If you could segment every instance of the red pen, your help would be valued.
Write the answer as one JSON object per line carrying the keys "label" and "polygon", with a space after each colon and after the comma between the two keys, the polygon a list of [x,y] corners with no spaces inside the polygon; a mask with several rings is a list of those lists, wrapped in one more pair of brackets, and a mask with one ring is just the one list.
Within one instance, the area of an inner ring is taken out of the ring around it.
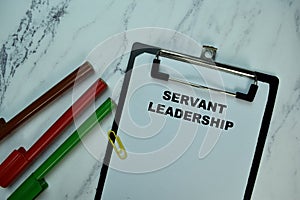
{"label": "red pen", "polygon": [[74,118],[80,114],[89,104],[107,88],[107,84],[101,79],[99,79],[59,118],[31,147],[27,152],[23,146],[18,149],[13,151],[4,161],[0,166],[0,187],[6,187],[16,180],[19,175],[46,149],[65,128],[73,122]]}

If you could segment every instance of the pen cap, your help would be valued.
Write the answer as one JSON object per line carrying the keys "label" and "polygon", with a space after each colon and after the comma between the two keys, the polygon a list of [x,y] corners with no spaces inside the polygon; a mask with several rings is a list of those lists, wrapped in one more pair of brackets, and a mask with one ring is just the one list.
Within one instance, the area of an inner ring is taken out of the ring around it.
{"label": "pen cap", "polygon": [[28,163],[28,159],[26,157],[26,150],[22,147],[21,147],[18,149],[13,151],[7,158],[0,166],[0,186],[3,187],[7,187],[11,182],[11,181],[15,179],[18,175],[20,171],[24,171],[22,170],[27,167]]}
{"label": "pen cap", "polygon": [[8,200],[21,200],[19,199],[26,200],[30,200],[34,199],[43,191],[48,187],[48,185],[44,179],[45,178],[39,179],[37,179],[33,172],[22,184],[22,185],[15,190],[8,198]]}

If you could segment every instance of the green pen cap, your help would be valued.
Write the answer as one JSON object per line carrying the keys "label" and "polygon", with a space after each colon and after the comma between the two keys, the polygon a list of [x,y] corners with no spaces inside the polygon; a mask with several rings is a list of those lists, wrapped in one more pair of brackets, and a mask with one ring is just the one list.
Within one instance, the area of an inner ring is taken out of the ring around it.
{"label": "green pen cap", "polygon": [[8,199],[9,200],[31,200],[33,199],[45,190],[48,186],[48,185],[44,179],[38,179],[36,178],[34,173],[33,173],[18,187]]}

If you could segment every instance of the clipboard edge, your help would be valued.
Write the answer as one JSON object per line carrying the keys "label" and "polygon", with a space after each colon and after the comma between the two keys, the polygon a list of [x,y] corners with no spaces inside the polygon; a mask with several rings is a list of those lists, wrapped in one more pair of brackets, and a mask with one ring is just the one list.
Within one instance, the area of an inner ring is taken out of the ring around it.
{"label": "clipboard edge", "polygon": [[259,81],[269,84],[269,92],[266,105],[264,114],[262,120],[261,126],[253,159],[250,171],[248,178],[246,189],[244,195],[244,200],[250,200],[252,195],[260,164],[263,153],[264,148],[268,133],[269,128],[271,123],[272,117],[273,112],[279,85],[279,79],[277,76],[265,74],[264,73],[256,72],[258,80]]}

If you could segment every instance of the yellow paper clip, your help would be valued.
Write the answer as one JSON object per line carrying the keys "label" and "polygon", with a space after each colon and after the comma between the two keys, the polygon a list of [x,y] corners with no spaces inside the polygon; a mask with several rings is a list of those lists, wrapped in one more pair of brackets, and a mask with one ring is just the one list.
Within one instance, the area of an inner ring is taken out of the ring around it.
{"label": "yellow paper clip", "polygon": [[[127,158],[127,153],[123,144],[120,138],[116,134],[114,131],[110,130],[107,134],[108,134],[108,138],[114,149],[120,159],[122,159],[122,160]],[[114,142],[111,138],[111,134],[112,132],[113,136],[117,142],[117,143],[119,147],[119,150],[116,146]]]}

